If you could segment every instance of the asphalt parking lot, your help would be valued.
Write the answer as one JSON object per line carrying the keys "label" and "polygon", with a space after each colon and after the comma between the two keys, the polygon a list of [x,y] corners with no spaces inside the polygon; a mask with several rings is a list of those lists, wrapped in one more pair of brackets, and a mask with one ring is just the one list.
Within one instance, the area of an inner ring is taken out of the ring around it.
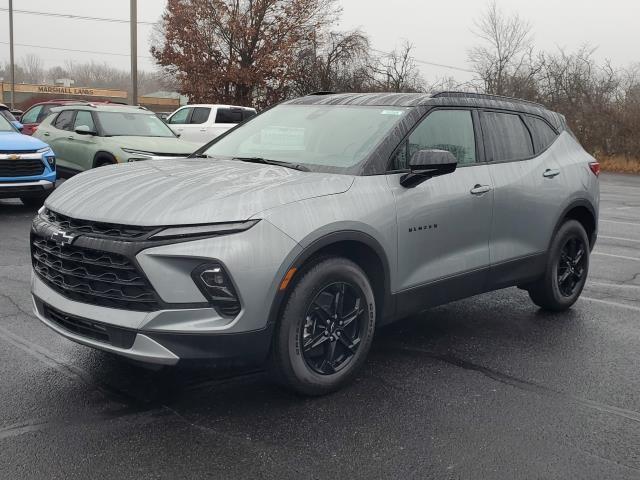
{"label": "asphalt parking lot", "polygon": [[522,290],[508,289],[431,310],[378,333],[368,364],[354,385],[331,396],[315,399],[298,398],[273,386],[263,372],[238,373],[179,368],[151,371],[65,340],[41,325],[31,314],[28,230],[35,211],[7,199],[0,203],[0,479],[177,478],[392,478],[485,479],[494,478],[623,479],[640,478],[640,177],[604,174],[600,185],[602,194],[600,236],[591,261],[590,279],[581,299],[568,314],[553,315],[540,312]]}

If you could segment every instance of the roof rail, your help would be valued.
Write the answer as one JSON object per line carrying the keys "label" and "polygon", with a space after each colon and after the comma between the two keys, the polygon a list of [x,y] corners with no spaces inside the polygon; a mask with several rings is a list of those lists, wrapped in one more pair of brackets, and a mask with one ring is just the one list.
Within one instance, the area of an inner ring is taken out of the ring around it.
{"label": "roof rail", "polygon": [[441,91],[443,92],[438,92],[432,95],[432,98],[446,97],[465,98],[471,98],[493,100],[499,100],[517,103],[529,104],[530,105],[545,109],[548,108],[539,103],[513,97],[490,94],[458,91]]}

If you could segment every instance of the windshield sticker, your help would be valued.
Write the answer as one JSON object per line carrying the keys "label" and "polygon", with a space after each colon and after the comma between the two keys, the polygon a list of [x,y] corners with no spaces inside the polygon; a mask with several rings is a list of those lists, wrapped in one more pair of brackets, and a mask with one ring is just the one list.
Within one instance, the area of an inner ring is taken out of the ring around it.
{"label": "windshield sticker", "polygon": [[260,133],[261,145],[268,147],[270,146],[282,149],[291,149],[293,150],[304,149],[305,145],[305,129],[303,128],[279,126],[273,126],[262,129]]}
{"label": "windshield sticker", "polygon": [[404,114],[404,111],[390,110],[384,110],[380,113],[383,115],[393,115],[400,116]]}

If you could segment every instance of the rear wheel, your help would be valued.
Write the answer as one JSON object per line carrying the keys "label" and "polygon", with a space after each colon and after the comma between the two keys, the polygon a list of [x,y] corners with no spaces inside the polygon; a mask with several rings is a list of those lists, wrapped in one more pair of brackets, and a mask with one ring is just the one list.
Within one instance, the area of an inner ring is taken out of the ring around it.
{"label": "rear wheel", "polygon": [[343,258],[329,257],[317,261],[304,272],[290,294],[275,332],[271,363],[275,375],[281,384],[295,392],[307,395],[321,395],[337,390],[352,380],[364,362],[372,342],[375,325],[375,298],[369,281],[365,274],[355,263]]}
{"label": "rear wheel", "polygon": [[544,309],[551,311],[564,311],[571,307],[578,299],[585,285],[588,273],[590,248],[588,238],[583,226],[577,220],[569,220],[561,226],[553,240],[549,253],[545,275],[528,288],[529,294],[534,303]]}

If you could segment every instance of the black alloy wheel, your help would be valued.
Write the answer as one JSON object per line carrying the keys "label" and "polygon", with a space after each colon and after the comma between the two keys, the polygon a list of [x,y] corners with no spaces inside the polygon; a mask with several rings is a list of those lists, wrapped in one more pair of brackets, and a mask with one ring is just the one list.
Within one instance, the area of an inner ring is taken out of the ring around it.
{"label": "black alloy wheel", "polygon": [[322,289],[313,300],[307,310],[304,327],[301,331],[302,338],[301,342],[304,360],[312,370],[322,375],[331,375],[346,367],[353,358],[361,342],[362,323],[367,321],[364,307],[365,303],[363,294],[357,286],[345,282],[335,282]]}
{"label": "black alloy wheel", "polygon": [[540,278],[525,286],[533,302],[544,310],[555,312],[565,311],[577,301],[586,283],[589,267],[590,245],[589,238],[583,225],[574,219],[570,219],[563,223],[555,234],[548,251],[545,272]]}
{"label": "black alloy wheel", "polygon": [[585,273],[585,263],[587,247],[583,243],[582,238],[576,236],[569,239],[562,248],[557,269],[557,275],[558,287],[562,295],[566,297],[571,297],[575,292],[577,286],[581,284],[583,278]]}

